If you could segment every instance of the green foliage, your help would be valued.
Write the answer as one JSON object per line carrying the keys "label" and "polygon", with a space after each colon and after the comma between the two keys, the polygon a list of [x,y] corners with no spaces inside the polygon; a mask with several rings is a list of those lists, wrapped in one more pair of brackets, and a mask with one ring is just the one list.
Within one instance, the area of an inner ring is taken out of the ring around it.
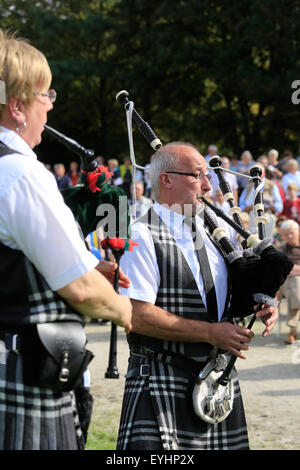
{"label": "green foliage", "polygon": [[[298,152],[298,107],[291,102],[291,83],[300,78],[299,62],[300,26],[299,3],[295,0],[183,0],[141,0],[45,1],[2,0],[0,7],[1,27],[16,29],[46,54],[53,72],[53,86],[59,93],[54,109],[49,115],[49,124],[105,157],[123,158],[128,152],[127,130],[124,110],[115,100],[116,93],[123,88],[128,90],[137,110],[155,131],[163,143],[173,140],[192,141],[204,154],[209,143],[217,143],[222,153],[239,153],[248,147],[256,157],[273,146],[281,151],[288,146]],[[46,137],[37,152],[44,161],[55,161],[63,152],[66,160],[74,158]],[[152,152],[142,136],[134,128],[134,140],[138,162],[147,163]]]}

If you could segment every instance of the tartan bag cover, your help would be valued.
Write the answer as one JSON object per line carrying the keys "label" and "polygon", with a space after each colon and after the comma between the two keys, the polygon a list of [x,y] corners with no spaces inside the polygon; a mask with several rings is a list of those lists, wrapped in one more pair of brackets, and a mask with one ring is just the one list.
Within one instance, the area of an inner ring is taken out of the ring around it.
{"label": "tartan bag cover", "polygon": [[[56,392],[46,388],[28,386],[23,383],[22,368],[22,357],[17,351],[6,351],[4,355],[0,353],[0,450],[72,450],[84,448],[84,441],[78,416],[74,392]],[[11,331],[17,331],[20,327],[33,324],[56,321],[74,321],[83,322],[82,316],[70,308],[50,287],[34,266],[21,251],[9,248],[0,242],[0,332]],[[0,157],[16,152],[0,142]]]}
{"label": "tartan bag cover", "polygon": [[[22,371],[22,355],[14,351],[7,351],[5,360],[0,362],[0,450],[33,450],[38,449],[43,450],[74,449],[83,448],[83,438],[80,426],[73,392],[56,392],[50,389],[24,385]],[[75,321],[82,322],[82,317],[71,309],[48,285],[32,264],[22,253],[18,251],[18,258],[14,260],[14,266],[19,265],[23,267],[13,271],[26,274],[25,278],[14,279],[14,285],[19,284],[20,298],[24,300],[26,290],[27,300],[22,306],[16,299],[18,291],[11,299],[12,308],[9,310],[7,295],[0,309],[0,331],[18,331],[20,327],[33,324],[56,321]],[[0,265],[3,265],[4,260],[10,258],[10,252],[16,252],[0,243],[1,259]],[[0,268],[1,288],[0,297],[2,301],[2,291],[9,283],[11,278],[6,274],[6,281]],[[8,323],[8,312],[11,317]],[[10,267],[6,264],[8,272]]]}
{"label": "tartan bag cover", "polygon": [[[75,399],[73,392],[55,392],[47,388],[33,387],[24,385],[23,380],[21,355],[14,351],[6,351],[4,361],[1,353],[0,368],[0,450],[63,450],[84,449],[84,440],[80,426]],[[10,331],[23,325],[65,320],[82,322],[82,317],[71,309],[48,285],[29,260],[18,250],[13,250],[0,242],[0,332]],[[14,153],[19,153],[0,142],[0,157]]]}
{"label": "tartan bag cover", "polygon": [[[126,380],[119,431],[117,449],[128,450],[204,450],[249,449],[248,437],[240,389],[236,372],[234,379],[234,400],[233,409],[227,419],[218,424],[210,424],[201,420],[194,412],[191,396],[195,377],[194,372],[173,363],[174,353],[184,358],[192,358],[198,361],[200,366],[207,357],[213,346],[206,343],[183,343],[157,340],[133,333],[129,333],[128,340],[131,352]],[[210,321],[191,271],[183,256],[162,220],[151,210],[140,221],[147,224],[153,239],[161,278],[156,305],[180,316],[207,321]],[[148,350],[157,351],[153,356],[146,354]],[[137,348],[144,348],[145,353],[139,352]]]}

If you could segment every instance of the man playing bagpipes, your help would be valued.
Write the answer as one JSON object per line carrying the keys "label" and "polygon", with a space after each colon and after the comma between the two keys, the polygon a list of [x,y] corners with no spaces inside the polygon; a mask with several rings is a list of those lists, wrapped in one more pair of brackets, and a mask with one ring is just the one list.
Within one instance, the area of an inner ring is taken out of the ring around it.
{"label": "man playing bagpipes", "polygon": [[[166,450],[249,449],[248,437],[240,389],[235,369],[231,371],[230,386],[230,395],[219,401],[210,409],[212,396],[206,396],[205,413],[201,415],[194,405],[194,391],[201,371],[209,376],[211,363],[218,370],[223,370],[222,361],[226,361],[226,355],[245,359],[245,354],[254,335],[251,330],[234,324],[229,310],[230,278],[227,262],[203,224],[203,208],[202,197],[211,190],[206,161],[192,145],[174,142],[161,148],[152,156],[150,175],[155,204],[148,213],[132,225],[132,237],[140,244],[130,257],[124,256],[122,265],[125,273],[130,276],[131,285],[127,292],[133,304],[132,331],[128,336],[130,354],[118,440],[118,449],[129,450]],[[265,323],[264,336],[271,332],[278,317],[278,307],[265,305],[255,313]],[[225,232],[234,245],[237,237],[231,228],[206,208],[206,214],[218,222],[217,237],[221,239]],[[226,352],[213,363],[210,359],[217,351]]]}

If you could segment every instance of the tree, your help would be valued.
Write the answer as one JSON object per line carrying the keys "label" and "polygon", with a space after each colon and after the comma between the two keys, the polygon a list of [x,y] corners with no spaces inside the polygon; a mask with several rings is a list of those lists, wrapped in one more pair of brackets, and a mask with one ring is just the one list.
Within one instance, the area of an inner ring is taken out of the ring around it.
{"label": "tree", "polygon": [[[123,158],[128,152],[127,130],[124,111],[114,99],[120,89],[127,89],[138,111],[156,132],[164,144],[172,140],[192,141],[204,154],[209,143],[216,143],[222,153],[240,152],[247,148],[256,156],[272,147],[283,150],[286,146],[298,151],[298,106],[292,103],[292,82],[300,78],[299,63],[299,8],[297,0],[242,0],[238,1],[220,0],[129,0],[58,1],[42,0],[38,3],[20,0],[3,0],[0,7],[1,25],[16,29],[44,52],[50,63],[53,73],[53,87],[59,92],[55,108],[49,115],[49,124],[105,157]],[[138,162],[143,163],[148,161],[152,151],[134,125],[134,140]],[[60,150],[58,144],[47,138],[38,150],[44,160],[55,161]],[[75,157],[65,154],[66,159]]]}

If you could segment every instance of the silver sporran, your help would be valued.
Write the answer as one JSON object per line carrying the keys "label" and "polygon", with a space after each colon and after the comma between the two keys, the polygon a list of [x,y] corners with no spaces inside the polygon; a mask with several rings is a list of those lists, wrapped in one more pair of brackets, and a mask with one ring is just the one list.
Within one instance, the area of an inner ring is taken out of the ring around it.
{"label": "silver sporran", "polygon": [[222,375],[228,363],[229,359],[225,353],[210,360],[200,372],[196,379],[192,395],[194,410],[197,415],[204,421],[211,424],[222,422],[229,415],[233,408],[233,402],[234,392],[233,381],[230,376],[225,386],[220,384],[219,385],[218,381]]}

